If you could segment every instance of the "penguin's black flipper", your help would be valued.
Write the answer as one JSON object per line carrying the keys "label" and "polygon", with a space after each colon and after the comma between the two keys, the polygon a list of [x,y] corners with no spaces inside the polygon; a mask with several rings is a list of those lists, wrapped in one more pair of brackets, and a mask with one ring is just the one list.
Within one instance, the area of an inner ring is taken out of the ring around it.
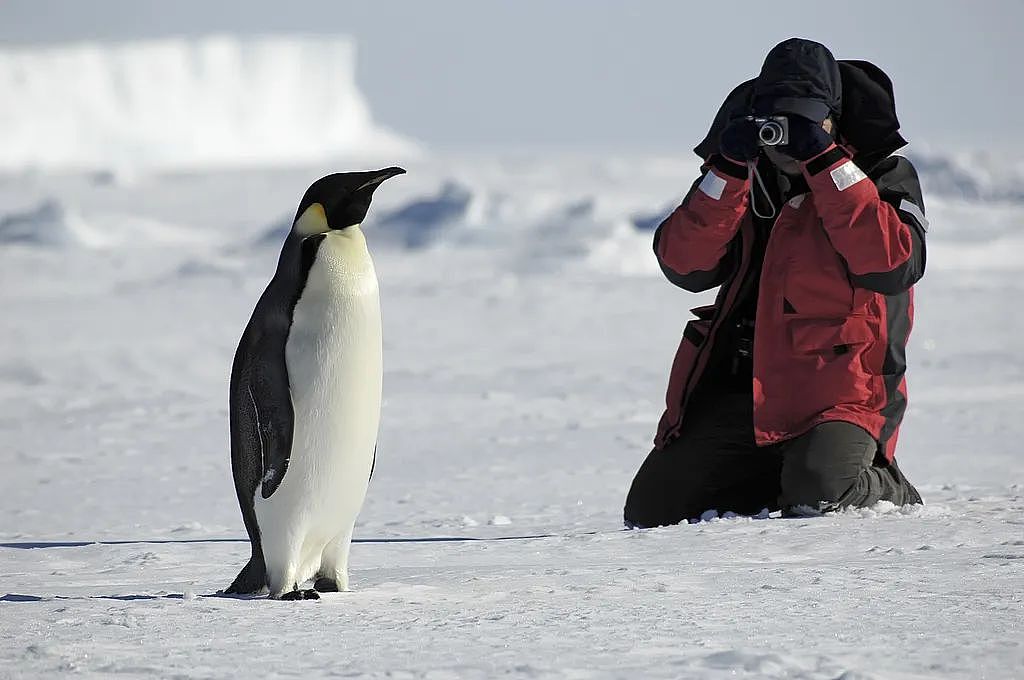
{"label": "penguin's black flipper", "polygon": [[260,457],[262,462],[261,495],[264,499],[270,498],[282,482],[287,471],[292,445],[294,422],[294,413],[289,386],[286,364],[282,356],[282,361],[260,362],[253,366],[248,393],[254,414]]}
{"label": "penguin's black flipper", "polygon": [[289,237],[281,256],[283,265],[263,293],[241,338],[233,361],[230,384],[230,417],[232,470],[238,499],[255,560],[263,564],[261,537],[253,502],[257,493],[266,499],[275,492],[287,471],[293,437],[294,417],[285,353],[285,347],[291,323],[291,311],[301,286],[296,282],[301,245],[299,240]]}

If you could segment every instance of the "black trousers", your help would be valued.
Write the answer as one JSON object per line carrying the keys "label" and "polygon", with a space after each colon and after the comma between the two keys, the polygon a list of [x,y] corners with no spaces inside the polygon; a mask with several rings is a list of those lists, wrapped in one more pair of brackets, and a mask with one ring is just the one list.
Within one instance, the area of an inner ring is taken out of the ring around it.
{"label": "black trousers", "polygon": [[627,526],[646,527],[668,525],[699,518],[707,510],[748,514],[781,509],[784,514],[815,514],[845,507],[867,507],[883,499],[899,505],[921,503],[921,497],[893,463],[880,465],[876,463],[877,444],[868,432],[855,425],[841,421],[824,423],[798,438],[768,447],[757,447],[754,441],[752,399],[748,393],[709,395],[694,401],[681,435],[662,450],[652,451],[636,474],[625,502],[624,517]]}

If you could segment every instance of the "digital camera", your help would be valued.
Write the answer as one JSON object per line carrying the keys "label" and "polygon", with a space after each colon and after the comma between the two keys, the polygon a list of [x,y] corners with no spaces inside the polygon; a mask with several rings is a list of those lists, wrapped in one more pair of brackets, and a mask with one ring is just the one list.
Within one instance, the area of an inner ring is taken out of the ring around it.
{"label": "digital camera", "polygon": [[759,146],[775,146],[788,144],[789,132],[788,117],[784,116],[770,116],[766,117],[752,116],[747,116],[746,120],[753,121],[758,130],[758,142]]}

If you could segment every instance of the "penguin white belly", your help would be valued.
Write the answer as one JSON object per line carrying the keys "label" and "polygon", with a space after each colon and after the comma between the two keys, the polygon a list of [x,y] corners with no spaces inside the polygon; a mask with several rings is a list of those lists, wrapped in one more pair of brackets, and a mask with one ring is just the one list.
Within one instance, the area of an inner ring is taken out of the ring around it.
{"label": "penguin white belly", "polygon": [[267,500],[255,494],[255,511],[260,529],[270,591],[276,595],[319,574],[338,580],[338,588],[347,589],[347,560],[352,528],[363,503],[370,476],[379,427],[382,381],[382,339],[378,284],[372,262],[359,226],[328,233],[320,245],[295,310],[285,350],[294,414],[293,441],[288,469],[277,491]]}

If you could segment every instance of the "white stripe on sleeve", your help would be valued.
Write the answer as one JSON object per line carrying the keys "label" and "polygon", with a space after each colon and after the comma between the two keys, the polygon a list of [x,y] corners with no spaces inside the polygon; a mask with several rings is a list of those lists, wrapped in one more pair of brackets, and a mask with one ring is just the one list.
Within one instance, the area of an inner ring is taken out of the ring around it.
{"label": "white stripe on sleeve", "polygon": [[912,202],[904,198],[899,205],[899,209],[912,215],[918,222],[922,228],[926,231],[928,230],[929,223],[920,208]]}
{"label": "white stripe on sleeve", "polygon": [[713,171],[708,170],[700,184],[699,189],[708,196],[715,200],[720,200],[726,184],[726,180],[718,176]]}
{"label": "white stripe on sleeve", "polygon": [[862,180],[866,179],[866,176],[856,164],[849,160],[832,170],[830,174],[837,189],[842,191]]}

